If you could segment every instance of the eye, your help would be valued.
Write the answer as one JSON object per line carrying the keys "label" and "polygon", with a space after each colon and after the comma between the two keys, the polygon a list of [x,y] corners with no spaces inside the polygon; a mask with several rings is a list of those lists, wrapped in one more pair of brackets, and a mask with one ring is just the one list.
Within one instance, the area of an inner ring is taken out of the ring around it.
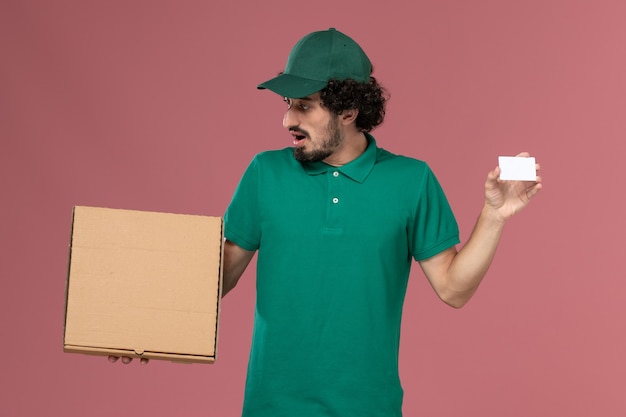
{"label": "eye", "polygon": [[302,112],[307,111],[311,108],[310,104],[308,104],[304,101],[300,100],[296,100],[295,103],[291,98],[285,97],[283,97],[283,101],[287,104],[287,109],[289,110],[296,106],[297,110],[302,111]]}

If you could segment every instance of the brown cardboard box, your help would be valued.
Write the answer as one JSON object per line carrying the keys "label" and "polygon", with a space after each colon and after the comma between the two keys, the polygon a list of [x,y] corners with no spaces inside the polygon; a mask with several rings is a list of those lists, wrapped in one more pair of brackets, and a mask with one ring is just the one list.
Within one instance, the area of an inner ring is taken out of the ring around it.
{"label": "brown cardboard box", "polygon": [[223,222],[221,217],[174,214],[76,206],[73,213],[69,268],[67,283],[64,352],[140,357],[176,361],[210,363],[215,362],[221,292],[223,241]]}

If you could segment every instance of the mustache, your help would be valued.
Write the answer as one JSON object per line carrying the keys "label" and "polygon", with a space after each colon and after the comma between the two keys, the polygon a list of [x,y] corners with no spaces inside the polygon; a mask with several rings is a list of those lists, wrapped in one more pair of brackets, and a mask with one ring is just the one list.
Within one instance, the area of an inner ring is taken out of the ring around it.
{"label": "mustache", "polygon": [[310,137],[309,133],[305,130],[297,127],[293,127],[288,129],[291,134],[299,134],[304,136],[308,138],[309,137]]}

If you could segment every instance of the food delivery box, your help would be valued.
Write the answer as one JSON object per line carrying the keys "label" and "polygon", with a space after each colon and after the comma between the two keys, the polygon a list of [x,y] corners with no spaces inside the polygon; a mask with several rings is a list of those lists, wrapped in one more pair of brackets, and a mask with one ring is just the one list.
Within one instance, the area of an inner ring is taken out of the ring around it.
{"label": "food delivery box", "polygon": [[137,357],[187,362],[211,363],[215,362],[221,294],[223,243],[223,219],[219,217],[162,213],[143,211],[77,206],[73,210],[69,264],[67,280],[64,343],[64,352]]}

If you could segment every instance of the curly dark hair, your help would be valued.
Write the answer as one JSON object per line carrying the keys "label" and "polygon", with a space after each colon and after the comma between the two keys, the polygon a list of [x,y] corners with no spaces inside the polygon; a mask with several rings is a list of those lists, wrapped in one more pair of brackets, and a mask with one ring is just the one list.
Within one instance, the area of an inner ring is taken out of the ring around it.
{"label": "curly dark hair", "polygon": [[359,112],[356,121],[356,127],[364,132],[369,132],[375,127],[379,125],[383,122],[385,115],[385,106],[389,97],[385,89],[379,84],[375,78],[371,76],[369,83],[362,83],[349,79],[343,80],[331,79],[325,88],[320,91],[322,104],[334,114],[339,115],[343,110],[358,109]]}

